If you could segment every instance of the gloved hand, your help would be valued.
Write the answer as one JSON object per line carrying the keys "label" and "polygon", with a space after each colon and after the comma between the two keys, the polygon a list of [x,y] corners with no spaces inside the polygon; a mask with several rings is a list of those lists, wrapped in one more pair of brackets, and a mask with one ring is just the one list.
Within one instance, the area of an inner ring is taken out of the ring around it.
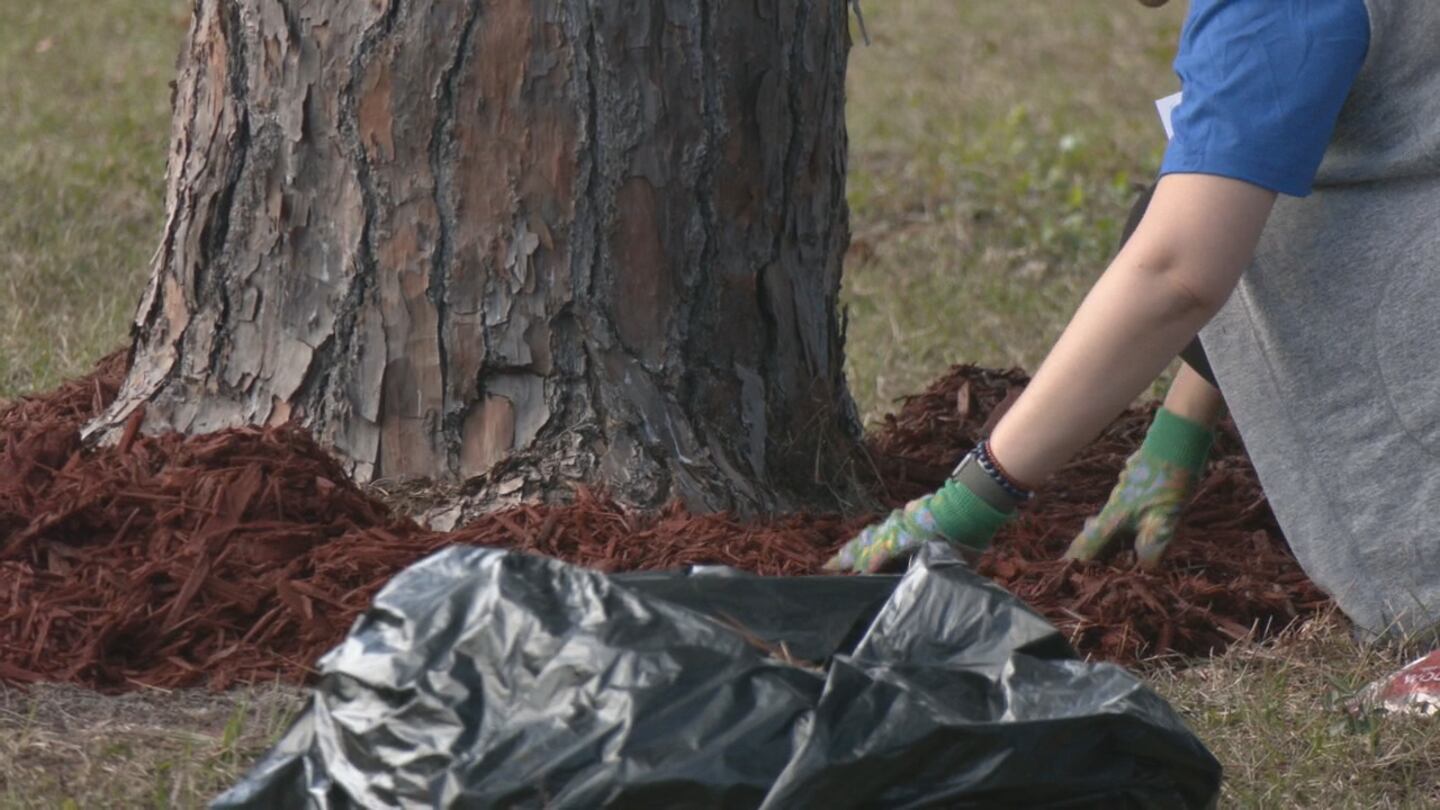
{"label": "gloved hand", "polygon": [[1152,569],[1158,566],[1177,528],[1180,513],[1192,495],[1204,466],[1213,438],[1213,430],[1160,408],[1140,449],[1129,458],[1107,503],[1099,514],[1089,519],[1064,555],[1066,559],[1091,560],[1098,556],[1116,536],[1134,534],[1138,563],[1143,568]]}
{"label": "gloved hand", "polygon": [[1003,512],[980,497],[967,485],[953,479],[935,493],[912,501],[903,508],[895,510],[884,520],[868,527],[848,543],[824,566],[826,570],[875,573],[905,561],[929,540],[944,540],[978,552],[986,548],[997,531],[1014,512]]}

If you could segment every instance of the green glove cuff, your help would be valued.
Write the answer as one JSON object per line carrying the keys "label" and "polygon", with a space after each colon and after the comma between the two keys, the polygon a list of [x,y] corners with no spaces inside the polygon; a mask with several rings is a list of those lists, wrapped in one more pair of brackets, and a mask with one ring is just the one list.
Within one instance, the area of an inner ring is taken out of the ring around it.
{"label": "green glove cuff", "polygon": [[1197,475],[1205,464],[1214,436],[1212,430],[1200,424],[1179,416],[1162,407],[1158,411],[1141,447],[1141,451],[1148,456],[1185,469]]}
{"label": "green glove cuff", "polygon": [[1014,513],[1001,512],[986,502],[967,487],[951,479],[929,499],[928,506],[939,530],[948,539],[977,550],[983,550],[988,547],[995,533]]}

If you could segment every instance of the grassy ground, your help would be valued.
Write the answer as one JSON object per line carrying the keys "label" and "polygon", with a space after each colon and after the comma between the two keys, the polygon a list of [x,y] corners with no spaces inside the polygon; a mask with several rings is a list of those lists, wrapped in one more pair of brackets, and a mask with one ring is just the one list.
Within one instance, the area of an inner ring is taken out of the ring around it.
{"label": "grassy ground", "polygon": [[48,386],[88,368],[96,358],[122,342],[159,232],[168,119],[169,83],[189,7],[177,0],[118,0],[101,4],[70,0],[42,3],[25,0],[0,0],[0,165],[0,397]]}
{"label": "grassy ground", "polygon": [[852,52],[849,118],[852,174],[849,187],[855,240],[846,270],[851,387],[863,412],[872,417],[888,410],[892,399],[918,390],[952,361],[1035,368],[1114,249],[1138,183],[1154,177],[1165,141],[1151,101],[1177,89],[1169,66],[1182,18],[1179,7],[1152,13],[1131,2],[911,2],[868,3],[867,21],[874,45]]}
{"label": "grassy ground", "polygon": [[226,694],[199,692],[141,692],[112,698],[71,687],[45,686],[23,691],[0,687],[0,808],[56,807],[70,808],[198,806],[232,784],[286,727],[302,701],[300,691],[285,687],[261,688]]}
{"label": "grassy ground", "polygon": [[1189,723],[1225,767],[1223,807],[1276,808],[1440,808],[1440,718],[1367,715],[1351,717],[1345,708],[1359,689],[1409,662],[1394,651],[1357,647],[1342,619],[1328,617],[1297,628],[1284,638],[1268,644],[1239,646],[1203,665],[1146,672],[1147,680],[1184,715]]}
{"label": "grassy ground", "polygon": [[[1034,366],[1111,252],[1136,184],[1154,173],[1164,140],[1149,102],[1175,89],[1168,65],[1184,3],[1154,13],[1122,0],[1017,3],[1006,0],[875,0],[865,5],[872,45],[853,54],[850,105],[854,245],[847,268],[851,382],[863,411],[872,417],[955,361]],[[0,0],[0,304],[0,398],[39,389],[80,371],[122,340],[159,228],[169,80],[188,5],[176,0],[112,0],[108,2]],[[1182,711],[1227,768],[1226,807],[1419,807],[1440,805],[1440,723],[1407,721],[1348,722],[1339,700],[1399,663],[1393,656],[1357,648],[1335,622],[1312,624],[1281,644],[1244,648],[1197,667],[1148,671],[1147,678]],[[282,726],[297,697],[279,690],[256,690],[220,696],[185,693],[106,698],[70,689],[0,690],[0,807],[196,806],[233,779]]]}

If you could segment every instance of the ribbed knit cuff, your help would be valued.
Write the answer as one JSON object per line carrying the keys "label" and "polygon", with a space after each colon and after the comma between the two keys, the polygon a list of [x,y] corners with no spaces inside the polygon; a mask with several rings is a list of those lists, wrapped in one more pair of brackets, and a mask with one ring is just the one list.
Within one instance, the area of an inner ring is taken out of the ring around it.
{"label": "ribbed knit cuff", "polygon": [[1013,513],[1001,512],[986,502],[967,487],[951,479],[930,500],[928,505],[940,532],[952,541],[982,551],[988,547],[994,535]]}
{"label": "ribbed knit cuff", "polygon": [[1198,474],[1206,462],[1215,433],[1209,428],[1173,413],[1162,407],[1158,411],[1140,449],[1147,455]]}

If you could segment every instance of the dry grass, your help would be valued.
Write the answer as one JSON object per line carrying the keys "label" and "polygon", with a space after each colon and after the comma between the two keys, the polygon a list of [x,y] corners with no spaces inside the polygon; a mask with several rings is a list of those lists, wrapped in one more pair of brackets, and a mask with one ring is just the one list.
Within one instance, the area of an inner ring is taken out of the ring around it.
{"label": "dry grass", "polygon": [[112,697],[66,686],[44,686],[25,690],[0,687],[0,808],[197,807],[231,784],[287,725],[303,701],[300,691],[279,687],[260,688],[219,695],[199,691],[148,692]]}
{"label": "dry grass", "polygon": [[[851,311],[849,356],[852,386],[865,413],[873,416],[956,360],[1034,367],[1112,250],[1135,184],[1154,173],[1164,143],[1150,101],[1175,89],[1168,65],[1184,3],[1153,13],[1128,0],[1076,0],[1016,3],[1005,0],[869,0],[865,11],[874,46],[854,50],[850,90],[851,196],[856,243],[847,268],[845,300]],[[42,388],[78,372],[123,339],[159,226],[169,80],[188,5],[178,0],[112,0],[108,3],[0,1],[0,262],[0,397]],[[1227,768],[1226,807],[1419,807],[1440,805],[1440,724],[1396,718],[1351,722],[1337,706],[1360,685],[1400,664],[1398,658],[1358,647],[1332,622],[1312,625],[1277,645],[1234,649],[1223,657],[1191,668],[1150,671],[1146,677],[1186,715]],[[105,698],[71,689],[0,690],[0,806],[198,806],[231,781],[279,731],[297,698],[283,691],[262,690],[215,696],[191,693]]]}
{"label": "dry grass", "polygon": [[1429,808],[1440,806],[1440,723],[1434,718],[1371,715],[1351,716],[1345,709],[1358,690],[1409,662],[1407,654],[1355,644],[1342,618],[1315,620],[1266,645],[1236,645],[1222,657],[1192,668],[1164,669],[1147,673],[1151,684],[1181,712],[1226,768],[1223,806],[1255,808]]}

